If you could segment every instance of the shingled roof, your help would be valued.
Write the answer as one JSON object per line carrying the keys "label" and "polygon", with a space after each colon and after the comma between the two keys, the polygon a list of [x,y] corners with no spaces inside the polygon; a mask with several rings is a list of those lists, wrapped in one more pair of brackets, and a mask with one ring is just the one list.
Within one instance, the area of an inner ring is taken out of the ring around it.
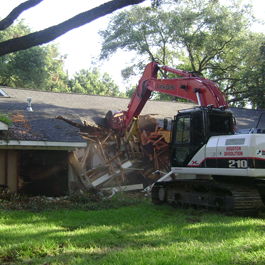
{"label": "shingled roof", "polygon": [[[54,131],[56,127],[59,129],[63,121],[52,123],[50,119],[60,116],[79,123],[86,121],[90,126],[105,125],[104,118],[108,110],[126,110],[130,99],[104,96],[81,94],[51,92],[34,90],[18,89],[2,86],[1,88],[9,97],[0,96],[0,110],[5,113],[19,111],[29,118],[33,118],[40,121],[41,120],[44,127],[48,129],[48,128],[52,127],[50,137],[47,133],[47,138],[52,137]],[[165,117],[172,118],[176,114],[178,110],[190,108],[197,105],[192,103],[187,103],[149,100],[146,104],[142,112],[142,115],[151,115],[159,121],[162,121]],[[231,108],[237,121],[237,129],[245,129],[254,127],[256,124],[260,115],[265,110],[255,110],[239,108]],[[32,108],[34,112],[30,114],[29,112],[25,111],[27,108],[27,97],[32,97]],[[69,139],[69,135],[64,134],[61,139]],[[32,125],[34,122],[32,119]],[[69,130],[66,134],[70,132]]]}
{"label": "shingled roof", "polygon": [[[12,124],[7,131],[0,131],[0,148],[7,146],[20,146],[21,148],[25,148],[25,146],[37,146],[40,148],[53,148],[55,149],[60,148],[73,149],[76,147],[86,147],[86,141],[81,137],[79,129],[70,125],[64,121],[56,118],[56,115],[50,111],[46,111],[41,108],[34,110],[34,112],[27,111],[27,94],[31,91],[25,90],[5,88],[0,90],[2,95],[4,91],[4,95],[0,96],[0,111],[3,113],[8,114],[9,118],[12,119]],[[68,118],[77,122],[82,123],[78,116],[69,114]],[[41,100],[38,105],[42,105]]]}

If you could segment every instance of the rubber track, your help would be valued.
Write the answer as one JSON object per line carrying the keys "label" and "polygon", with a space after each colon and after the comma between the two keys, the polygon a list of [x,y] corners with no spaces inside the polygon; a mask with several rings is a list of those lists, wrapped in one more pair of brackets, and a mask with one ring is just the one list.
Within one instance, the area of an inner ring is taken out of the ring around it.
{"label": "rubber track", "polygon": [[[213,181],[197,180],[174,180],[176,181],[162,182],[156,182],[153,187],[152,192],[152,202],[155,204],[161,204],[167,202],[174,202],[183,206],[188,207],[205,208],[209,210],[219,211],[231,215],[235,215],[248,216],[257,214],[264,206],[258,190],[252,187],[242,186],[238,186],[233,184],[221,183]],[[221,198],[225,205],[219,206],[216,202],[216,204],[199,203],[198,198],[206,197],[205,201],[213,201],[217,198]],[[160,188],[165,188],[167,197],[162,203],[158,194]],[[175,199],[177,196],[181,196],[181,200]],[[199,191],[194,188],[200,186]]]}

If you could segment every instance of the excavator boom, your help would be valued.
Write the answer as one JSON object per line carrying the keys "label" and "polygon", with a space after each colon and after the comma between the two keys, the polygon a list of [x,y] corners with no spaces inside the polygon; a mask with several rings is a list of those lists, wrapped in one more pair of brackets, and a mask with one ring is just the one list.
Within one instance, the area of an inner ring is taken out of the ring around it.
{"label": "excavator boom", "polygon": [[[121,118],[121,114],[112,114],[108,121],[108,127],[112,129],[120,128],[120,131],[125,131],[133,119],[138,117],[150,96],[153,91],[160,92],[173,96],[193,101],[201,106],[206,106],[211,105],[216,108],[223,107],[229,110],[227,99],[224,93],[211,81],[202,77],[198,77],[192,73],[160,65],[156,62],[151,62],[146,67],[133,96],[127,108],[127,111],[124,110],[122,120]],[[182,76],[181,78],[157,79],[157,74],[160,69],[169,72]]]}

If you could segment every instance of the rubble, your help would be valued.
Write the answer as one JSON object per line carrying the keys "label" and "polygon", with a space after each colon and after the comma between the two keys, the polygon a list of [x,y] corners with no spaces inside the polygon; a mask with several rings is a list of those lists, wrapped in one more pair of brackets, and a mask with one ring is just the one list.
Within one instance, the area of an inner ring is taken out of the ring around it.
{"label": "rubble", "polygon": [[[125,139],[117,132],[112,131],[102,126],[92,126],[86,123],[83,126],[67,119],[63,117],[57,117],[80,129],[82,137],[87,141],[87,148],[77,149],[69,155],[69,161],[71,165],[71,170],[73,174],[70,183],[70,190],[73,192],[81,191],[86,192],[91,186],[100,190],[119,191],[141,191],[147,188],[150,189],[152,184],[166,174],[171,171],[169,163],[169,153],[170,131],[159,127],[155,119],[148,115],[140,118],[139,126],[141,133],[141,146],[138,138],[133,136],[129,141]],[[174,179],[174,174],[168,174]]]}

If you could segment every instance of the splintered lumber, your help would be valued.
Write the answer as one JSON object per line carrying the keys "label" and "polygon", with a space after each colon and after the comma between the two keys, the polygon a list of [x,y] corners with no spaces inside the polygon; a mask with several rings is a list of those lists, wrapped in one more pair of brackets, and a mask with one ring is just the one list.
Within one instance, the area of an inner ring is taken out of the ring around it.
{"label": "splintered lumber", "polygon": [[[100,177],[94,181],[92,183],[93,186],[96,187],[104,182],[113,178],[114,176],[115,178],[115,176],[108,174],[104,174],[104,175]],[[122,167],[123,168],[127,168],[131,166],[132,165],[130,161],[128,161],[121,165]],[[118,174],[120,173],[120,169],[118,170],[116,170],[115,173]]]}
{"label": "splintered lumber", "polygon": [[121,155],[122,155],[122,152],[119,153],[107,161],[104,165],[104,166],[112,162]]}
{"label": "splintered lumber", "polygon": [[161,136],[158,140],[153,143],[154,146],[156,144],[164,138],[164,136]]}
{"label": "splintered lumber", "polygon": [[173,171],[171,171],[169,172],[159,179],[158,178],[157,182],[168,181],[173,179],[172,176],[174,174]]}
{"label": "splintered lumber", "polygon": [[90,151],[90,147],[89,145],[86,149],[84,154],[80,163],[81,167],[84,168],[86,164],[86,161],[88,157]]}
{"label": "splintered lumber", "polygon": [[122,155],[122,152],[120,152],[120,153],[116,155],[110,159],[102,165],[98,167],[91,169],[87,171],[86,172],[87,175],[91,174],[98,170],[99,168],[103,168],[104,167],[115,160],[115,159],[121,155]]}
{"label": "splintered lumber", "polygon": [[[82,178],[82,177],[86,177],[86,174],[84,170],[81,166],[75,154],[73,153],[75,152],[71,152],[69,155],[69,161],[73,168],[77,176],[82,183],[84,182]],[[91,188],[93,187],[91,183],[87,177],[86,180],[86,184],[85,182],[86,186],[87,186]]]}
{"label": "splintered lumber", "polygon": [[[82,170],[77,168],[73,169],[85,184],[87,179],[93,187],[100,188],[106,188],[120,186],[120,188],[129,187],[128,190],[138,189],[155,181],[161,177],[161,172],[155,174],[156,170],[166,172],[171,170],[168,160],[168,144],[171,138],[171,131],[162,130],[162,128],[158,129],[158,123],[152,118],[148,117],[148,120],[144,119],[142,125],[144,129],[140,131],[141,139],[137,138],[132,132],[131,138],[125,143],[125,138],[121,136],[119,132],[115,132],[102,127],[84,126],[81,134],[88,142],[88,148],[84,150],[84,155],[78,159]],[[153,123],[151,127],[145,124],[149,122]],[[141,183],[140,186],[130,184]],[[174,178],[173,173],[169,177]],[[150,159],[143,159],[144,156]],[[132,160],[128,161],[129,157]],[[77,178],[75,174],[76,182]]]}
{"label": "splintered lumber", "polygon": [[97,138],[98,146],[95,146],[94,144],[94,149],[95,149],[93,154],[92,155],[92,156],[98,152],[98,148],[99,150],[104,144],[110,136],[112,134],[108,134],[108,136],[102,141],[104,142],[100,142],[99,138],[98,140]]}
{"label": "splintered lumber", "polygon": [[86,135],[89,135],[86,133],[87,134],[81,133],[82,136],[85,140],[93,142],[97,142]]}
{"label": "splintered lumber", "polygon": [[[106,162],[108,161],[106,157],[105,153],[102,146],[103,146],[104,142],[109,138],[110,134],[109,134],[103,142],[101,143],[99,139],[97,139],[97,140],[99,144],[99,149],[103,158]],[[109,165],[110,170],[116,179],[120,187],[120,185],[119,180],[115,170],[111,162]]]}

